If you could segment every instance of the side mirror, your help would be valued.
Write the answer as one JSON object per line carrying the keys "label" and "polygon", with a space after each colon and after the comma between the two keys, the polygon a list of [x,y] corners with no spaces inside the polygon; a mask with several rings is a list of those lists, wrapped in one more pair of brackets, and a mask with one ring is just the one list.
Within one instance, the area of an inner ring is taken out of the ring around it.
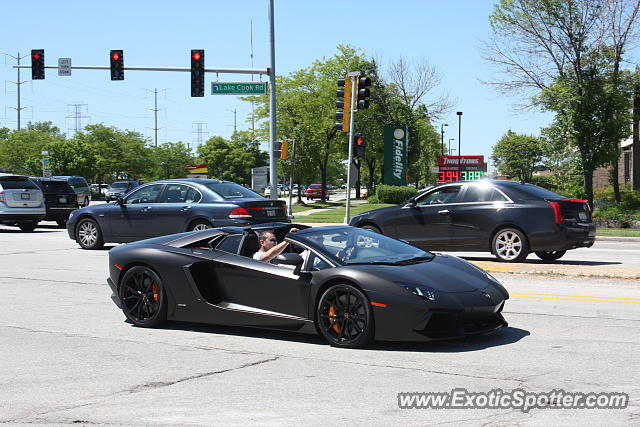
{"label": "side mirror", "polygon": [[408,202],[403,206],[411,208],[416,208],[416,204],[415,200],[412,200]]}
{"label": "side mirror", "polygon": [[287,265],[291,265],[295,266],[294,274],[299,274],[304,260],[299,254],[295,253],[285,253],[277,256],[276,259],[278,262],[278,264]]}
{"label": "side mirror", "polygon": [[124,199],[120,196],[118,196],[116,200],[117,204],[123,207],[125,206]]}

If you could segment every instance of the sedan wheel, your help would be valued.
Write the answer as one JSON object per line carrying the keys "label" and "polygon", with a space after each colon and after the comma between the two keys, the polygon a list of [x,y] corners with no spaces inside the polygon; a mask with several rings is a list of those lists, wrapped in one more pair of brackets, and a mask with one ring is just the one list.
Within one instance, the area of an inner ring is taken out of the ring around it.
{"label": "sedan wheel", "polygon": [[123,311],[128,320],[137,326],[144,327],[154,327],[159,325],[166,321],[167,313],[167,298],[160,278],[154,271],[147,267],[141,266],[136,266],[127,271],[122,279],[119,291],[119,297],[122,304]]}
{"label": "sedan wheel", "polygon": [[92,219],[87,218],[80,221],[76,228],[76,240],[82,248],[92,250],[101,248],[104,244],[102,233],[98,224]]}
{"label": "sedan wheel", "polygon": [[316,317],[318,329],[322,335],[332,346],[348,348],[355,348],[365,346],[373,339],[374,333],[373,315],[367,297],[358,289],[350,285],[334,285],[327,289],[321,297],[317,308]]}
{"label": "sedan wheel", "polygon": [[504,262],[522,262],[528,255],[526,237],[519,230],[508,228],[507,229],[503,229],[496,233],[492,242],[492,250],[497,259]]}
{"label": "sedan wheel", "polygon": [[566,252],[567,251],[536,251],[535,253],[540,259],[545,260],[551,261],[560,259]]}
{"label": "sedan wheel", "polygon": [[189,228],[189,231],[200,231],[212,228],[211,224],[210,223],[206,221],[200,220],[200,221],[193,222]]}
{"label": "sedan wheel", "polygon": [[382,234],[381,230],[375,226],[371,225],[365,225],[361,227],[363,229],[374,232],[380,234]]}

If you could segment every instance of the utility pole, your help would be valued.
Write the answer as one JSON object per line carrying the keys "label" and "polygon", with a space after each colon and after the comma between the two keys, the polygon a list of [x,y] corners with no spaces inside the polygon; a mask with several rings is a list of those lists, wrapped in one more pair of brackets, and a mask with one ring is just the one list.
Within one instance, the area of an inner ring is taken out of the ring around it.
{"label": "utility pole", "polygon": [[154,137],[155,147],[159,146],[158,145],[158,129],[159,131],[158,122],[158,111],[157,94],[162,91],[166,90],[165,88],[159,91],[156,87],[153,91],[149,89],[145,89],[146,91],[154,93],[154,109],[149,109],[154,112]]}
{"label": "utility pole", "polygon": [[636,78],[634,88],[632,130],[633,134],[632,139],[633,143],[632,148],[632,186],[635,191],[640,190],[640,66],[636,66]]}
{"label": "utility pole", "polygon": [[446,124],[441,124],[441,155],[443,156],[445,155],[444,150],[444,131],[443,127],[446,126],[448,126],[448,124],[444,123]]}
{"label": "utility pole", "polygon": [[28,81],[21,82],[20,67],[20,60],[31,55],[26,55],[20,56],[19,51],[16,56],[6,53],[3,54],[16,60],[18,68],[17,69],[17,82],[9,81],[11,83],[16,84],[17,88],[17,107],[8,107],[17,110],[17,130],[21,130],[21,110],[27,107],[21,107],[21,85],[28,82]]}
{"label": "utility pole", "polygon": [[350,105],[345,107],[350,109],[350,115],[349,120],[350,120],[348,144],[348,157],[347,178],[346,201],[346,207],[344,223],[348,225],[350,218],[350,194],[352,182],[351,181],[351,169],[353,166],[353,150],[355,114],[356,110],[356,94],[357,80],[360,76],[360,72],[349,72],[346,78],[351,79],[351,90]]}
{"label": "utility pole", "polygon": [[197,122],[192,124],[196,125],[196,130],[191,132],[191,133],[195,133],[197,134],[196,143],[196,151],[201,144],[203,140],[202,135],[205,133],[209,133],[202,128],[206,127],[206,123],[202,122]]}
{"label": "utility pole", "polygon": [[81,107],[87,107],[87,104],[83,104],[79,103],[80,104],[68,104],[69,107],[73,106],[74,108],[74,114],[71,116],[67,116],[64,118],[74,118],[75,132],[76,135],[82,128],[81,123],[81,119],[86,118],[90,118],[90,116],[83,116],[81,112]]}
{"label": "utility pole", "polygon": [[229,109],[226,110],[232,112],[233,112],[234,116],[234,126],[233,124],[234,129],[234,133],[238,132],[237,131],[237,124],[236,119],[237,109],[234,108],[233,110]]}
{"label": "utility pole", "polygon": [[277,162],[274,152],[277,140],[276,113],[276,82],[275,59],[275,40],[274,17],[274,0],[269,0],[269,17],[270,29],[269,33],[270,47],[270,67],[269,71],[270,83],[270,139],[269,154],[270,176],[270,182],[271,188],[270,199],[277,200]]}
{"label": "utility pole", "polygon": [[[289,196],[288,217],[292,217],[293,214],[292,209],[293,182],[294,181],[295,165],[296,140],[295,137],[292,141],[292,146],[291,169],[290,177],[289,192]],[[298,187],[298,194],[300,190]]]}

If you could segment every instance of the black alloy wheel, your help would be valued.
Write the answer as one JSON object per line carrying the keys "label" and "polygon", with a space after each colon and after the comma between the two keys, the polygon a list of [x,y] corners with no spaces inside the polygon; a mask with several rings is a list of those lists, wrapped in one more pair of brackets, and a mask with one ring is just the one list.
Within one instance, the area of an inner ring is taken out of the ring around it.
{"label": "black alloy wheel", "polygon": [[320,299],[317,309],[316,316],[318,329],[321,334],[332,346],[346,348],[356,348],[364,346],[373,340],[374,332],[374,325],[372,312],[368,298],[358,289],[351,285],[342,284],[332,286],[326,290]]}
{"label": "black alloy wheel", "polygon": [[567,252],[565,251],[536,251],[535,253],[539,258],[543,260],[552,261],[560,259]]}
{"label": "black alloy wheel", "polygon": [[84,249],[94,250],[102,248],[104,244],[103,236],[100,227],[95,220],[88,218],[80,220],[76,228],[75,235],[77,243]]}
{"label": "black alloy wheel", "polygon": [[122,279],[119,291],[119,296],[122,306],[123,311],[127,319],[137,326],[144,327],[155,327],[160,325],[166,321],[167,315],[167,298],[160,278],[154,271],[147,267],[143,266],[136,266],[127,271]]}
{"label": "black alloy wheel", "polygon": [[372,225],[365,225],[361,227],[363,229],[374,232],[380,234],[382,234],[381,230],[377,227]]}

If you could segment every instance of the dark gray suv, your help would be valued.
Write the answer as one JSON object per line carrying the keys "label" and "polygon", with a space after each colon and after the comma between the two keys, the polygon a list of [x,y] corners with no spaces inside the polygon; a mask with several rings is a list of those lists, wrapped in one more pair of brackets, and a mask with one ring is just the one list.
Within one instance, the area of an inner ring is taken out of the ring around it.
{"label": "dark gray suv", "polygon": [[69,185],[73,188],[75,193],[76,193],[78,205],[82,207],[90,205],[91,199],[91,194],[90,187],[88,183],[84,177],[80,176],[54,176],[53,178],[66,180]]}
{"label": "dark gray suv", "polygon": [[106,191],[105,197],[106,201],[114,201],[119,197],[123,196],[131,190],[139,186],[139,181],[129,180],[131,181],[118,181],[114,182],[110,185]]}

